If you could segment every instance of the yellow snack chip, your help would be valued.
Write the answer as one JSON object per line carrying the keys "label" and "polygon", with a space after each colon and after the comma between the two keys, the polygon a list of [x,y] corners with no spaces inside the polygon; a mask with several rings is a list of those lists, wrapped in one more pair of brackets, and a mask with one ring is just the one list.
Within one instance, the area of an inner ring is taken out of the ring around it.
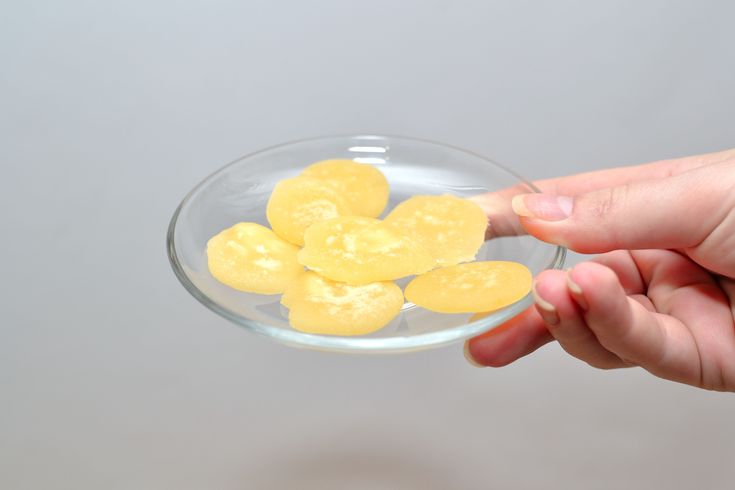
{"label": "yellow snack chip", "polygon": [[378,169],[371,165],[358,163],[347,159],[333,159],[318,162],[308,166],[301,175],[323,180],[332,186],[342,195],[354,214],[359,216],[376,217],[382,213],[388,201],[389,193],[389,185],[384,175]]}
{"label": "yellow snack chip", "polygon": [[273,230],[282,238],[296,245],[303,245],[304,230],[314,223],[339,216],[353,214],[342,195],[333,186],[322,180],[308,177],[296,177],[281,181],[275,186],[267,205],[266,216]]}
{"label": "yellow snack chip", "polygon": [[405,296],[408,301],[432,311],[443,313],[463,313],[486,312],[503,308],[523,298],[531,290],[532,274],[523,264],[506,261],[487,261],[461,264],[434,270],[413,279],[405,288]]}
{"label": "yellow snack chip", "polygon": [[308,228],[305,234],[305,245],[298,255],[299,262],[329,279],[355,285],[391,280],[428,271],[433,267],[434,261],[424,246],[395,228],[377,219],[364,217],[346,216],[317,223]]}
{"label": "yellow snack chip", "polygon": [[425,244],[436,261],[436,265],[443,267],[473,260],[483,243],[487,226],[487,217],[481,208],[472,201],[449,195],[439,196],[414,196],[396,206],[385,218],[385,222],[397,227],[417,240]]}
{"label": "yellow snack chip", "polygon": [[289,321],[293,328],[306,333],[338,335],[365,335],[376,331],[385,326],[399,314],[404,302],[400,287],[391,282],[377,282],[358,286],[332,281],[308,270],[299,276],[289,285],[280,302],[289,308]]}
{"label": "yellow snack chip", "polygon": [[282,292],[291,281],[303,271],[303,266],[297,262],[298,247],[282,239],[269,229],[256,223],[239,223],[222,231],[210,239],[207,244],[207,255],[209,272],[219,281],[238,290],[263,294],[276,294]]}

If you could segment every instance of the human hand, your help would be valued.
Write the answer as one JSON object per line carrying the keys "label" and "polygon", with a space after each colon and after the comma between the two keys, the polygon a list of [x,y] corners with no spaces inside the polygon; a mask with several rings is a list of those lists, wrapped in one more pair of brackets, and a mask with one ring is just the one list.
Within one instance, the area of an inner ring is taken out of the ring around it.
{"label": "human hand", "polygon": [[[579,264],[569,271],[546,270],[534,280],[535,305],[519,316],[493,330],[468,341],[464,349],[469,359],[479,365],[502,367],[555,339],[571,355],[602,369],[639,366],[659,377],[708,389],[735,392],[735,150],[536,182],[543,194],[526,194],[513,197],[513,208],[525,230],[539,239],[583,253],[603,253],[591,261]],[[479,204],[493,199],[490,195],[478,197]]]}

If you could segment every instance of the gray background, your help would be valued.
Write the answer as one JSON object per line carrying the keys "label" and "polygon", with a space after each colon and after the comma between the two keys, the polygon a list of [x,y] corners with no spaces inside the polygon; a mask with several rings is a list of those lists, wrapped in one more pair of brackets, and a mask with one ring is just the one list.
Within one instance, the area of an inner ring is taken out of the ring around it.
{"label": "gray background", "polygon": [[197,180],[240,155],[287,140],[332,133],[381,132],[436,139],[486,154],[533,178],[735,147],[735,60],[732,31],[735,4],[725,1],[506,2],[430,1],[209,1],[195,2],[7,1],[0,3],[0,195],[2,268],[0,304],[0,489],[302,489],[677,488],[726,489],[735,485],[735,398],[657,380],[639,370],[595,371],[551,345],[505,369],[475,369],[464,362],[460,345],[411,355],[356,357],[291,349],[245,332],[210,313],[186,293],[170,272],[164,249],[165,228],[177,203]]}

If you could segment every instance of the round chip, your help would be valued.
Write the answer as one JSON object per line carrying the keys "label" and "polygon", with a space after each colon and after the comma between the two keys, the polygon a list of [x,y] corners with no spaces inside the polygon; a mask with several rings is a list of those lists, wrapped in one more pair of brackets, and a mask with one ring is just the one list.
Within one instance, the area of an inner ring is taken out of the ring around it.
{"label": "round chip", "polygon": [[239,223],[222,231],[210,239],[207,244],[208,268],[213,277],[224,284],[239,290],[263,294],[275,294],[283,292],[287,285],[304,270],[297,260],[298,247],[282,239],[269,229],[256,223]]}
{"label": "round chip", "polygon": [[434,270],[413,279],[405,288],[405,296],[408,301],[432,311],[443,313],[469,313],[493,311],[510,305],[526,296],[532,288],[532,274],[523,264],[506,261],[486,261],[461,264]]}
{"label": "round chip", "polygon": [[386,207],[389,196],[389,187],[388,182],[382,172],[372,165],[357,163],[351,160],[341,159],[319,161],[309,166],[302,172],[303,176],[321,179],[333,186],[343,197],[355,215],[371,217],[378,217]]}
{"label": "round chip", "polygon": [[393,227],[373,218],[350,216],[346,216],[317,223],[308,228],[305,234],[305,245],[298,255],[298,260],[309,268],[330,279],[356,285],[379,281],[391,280],[428,271],[433,267],[434,261],[423,245]]}
{"label": "round chip", "polygon": [[283,180],[276,184],[268,202],[266,210],[266,216],[273,230],[282,238],[296,245],[304,245],[304,231],[314,223],[339,216],[352,214],[351,210],[342,195],[333,186],[322,180],[303,176]]}
{"label": "round chip", "polygon": [[396,206],[385,218],[385,222],[395,226],[427,246],[437,265],[443,267],[474,260],[479,249],[483,245],[488,218],[478,205],[468,200],[449,195],[440,196],[414,196]]}
{"label": "round chip", "polygon": [[401,289],[392,282],[377,282],[358,286],[332,281],[308,270],[289,285],[281,301],[289,310],[289,322],[294,329],[307,333],[351,336],[369,334],[382,328],[395,318],[401,310],[404,302]]}

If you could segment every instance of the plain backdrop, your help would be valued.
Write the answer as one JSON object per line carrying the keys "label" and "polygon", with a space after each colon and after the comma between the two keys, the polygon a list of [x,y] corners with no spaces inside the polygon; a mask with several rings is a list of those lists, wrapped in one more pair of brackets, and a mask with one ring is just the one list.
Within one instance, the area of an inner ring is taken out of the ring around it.
{"label": "plain backdrop", "polygon": [[199,179],[241,155],[288,140],[334,133],[376,132],[435,139],[482,153],[533,179],[735,147],[735,51],[732,32],[735,4],[727,1],[335,1],[4,1],[0,2],[0,252],[0,489],[45,489],[320,489],[729,489],[735,485],[735,395],[707,392],[659,380],[638,369],[597,372],[552,344],[504,369],[476,369],[465,362],[459,345],[414,354],[372,357],[327,354],[285,347],[234,326],[205,309],[180,286],[169,268],[163,243],[168,220],[181,198]]}

